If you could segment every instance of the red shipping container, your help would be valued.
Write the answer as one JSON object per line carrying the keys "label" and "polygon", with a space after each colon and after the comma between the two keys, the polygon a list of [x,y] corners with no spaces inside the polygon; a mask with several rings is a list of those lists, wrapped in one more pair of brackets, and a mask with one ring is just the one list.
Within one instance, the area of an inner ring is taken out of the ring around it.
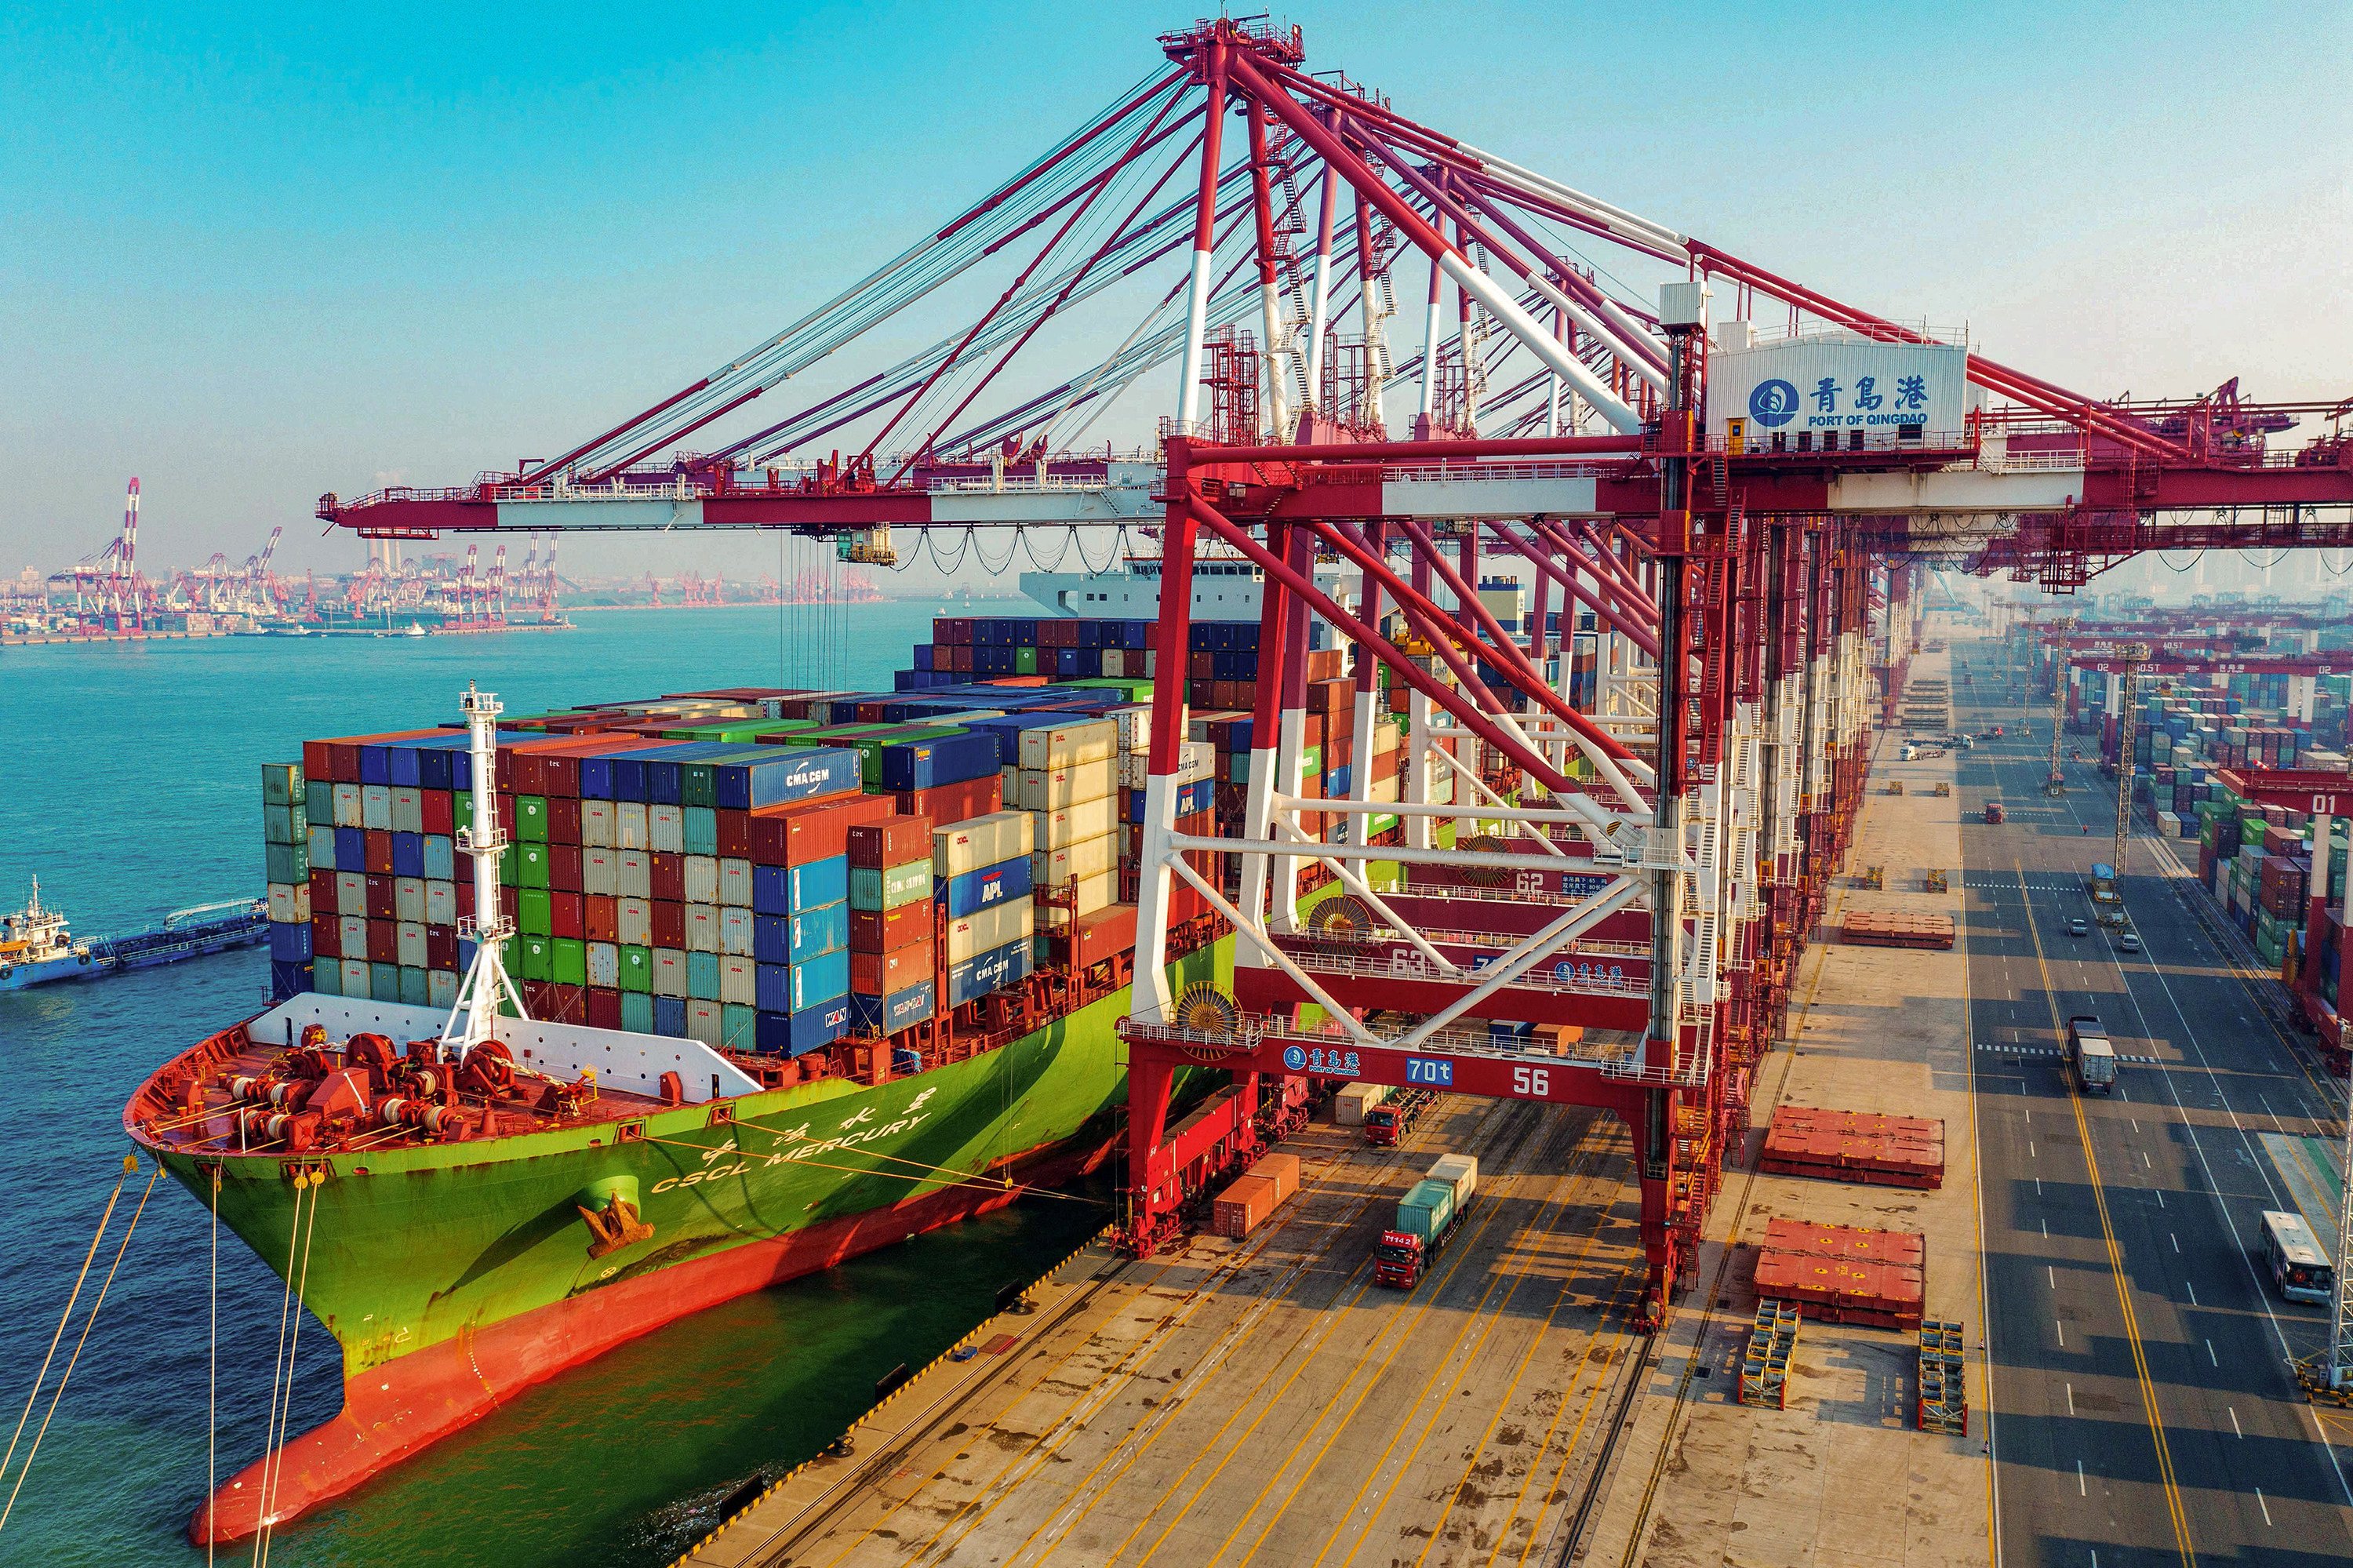
{"label": "red shipping container", "polygon": [[553,844],[577,846],[581,841],[581,807],[577,798],[556,797],[549,799],[547,809],[548,841]]}
{"label": "red shipping container", "polygon": [[1274,1184],[1268,1177],[1249,1174],[1240,1177],[1216,1196],[1213,1204],[1213,1230],[1218,1235],[1236,1239],[1245,1238],[1271,1213],[1278,1202]]}
{"label": "red shipping container", "polygon": [[1071,924],[1071,964],[1082,969],[1133,949],[1135,944],[1137,910],[1134,904],[1117,904],[1077,917]]}
{"label": "red shipping container", "polygon": [[336,873],[332,871],[313,870],[309,874],[308,881],[314,915],[324,913],[336,913],[338,899],[336,885]]}
{"label": "red shipping container", "polygon": [[438,727],[303,742],[302,753],[306,779],[353,784],[361,782],[359,754],[363,746],[450,733]]}
{"label": "red shipping container", "polygon": [[371,918],[366,922],[367,942],[367,959],[373,962],[394,964],[398,961],[397,927],[394,922]]}
{"label": "red shipping container", "polygon": [[850,950],[850,990],[867,996],[887,996],[934,977],[935,948],[929,942],[882,952]]}
{"label": "red shipping container", "polygon": [[847,836],[847,853],[850,866],[881,870],[931,856],[933,821],[928,816],[901,815],[851,827]]}
{"label": "red shipping container", "polygon": [[496,810],[501,828],[510,842],[514,842],[518,836],[517,815],[514,793],[502,792],[496,797]]}
{"label": "red shipping container", "polygon": [[650,906],[650,920],[654,948],[683,948],[685,945],[685,906],[679,902],[657,899]]}
{"label": "red shipping container", "polygon": [[387,830],[364,830],[364,870],[371,874],[389,876],[394,874],[392,835]]}
{"label": "red shipping container", "polygon": [[820,801],[759,810],[751,812],[751,857],[755,863],[789,866],[805,864],[846,854],[848,831],[852,827],[892,815],[893,802],[890,797],[860,795],[829,798]]}
{"label": "red shipping container", "polygon": [[851,910],[849,941],[852,952],[884,953],[931,941],[934,936],[934,906],[928,899],[881,912]]}
{"label": "red shipping container", "polygon": [[716,853],[723,858],[749,859],[751,853],[750,814],[748,810],[721,810],[715,812],[716,827]]}
{"label": "red shipping container", "polygon": [[900,815],[928,818],[935,827],[968,821],[1003,810],[1003,774],[994,772],[980,779],[923,789],[894,792],[894,803]]}
{"label": "red shipping container", "polygon": [[340,948],[340,916],[333,915],[314,915],[311,921],[313,959],[339,959],[343,957]]}
{"label": "red shipping container", "polygon": [[583,891],[583,851],[576,843],[563,843],[547,845],[550,888],[569,892]]}
{"label": "red shipping container", "polygon": [[428,925],[426,929],[427,968],[453,970],[458,969],[459,940],[455,926]]}
{"label": "red shipping container", "polygon": [[575,1024],[586,1022],[586,987],[550,981],[542,987],[544,1011],[538,1015],[543,1018]]}
{"label": "red shipping container", "polygon": [[370,919],[395,920],[397,914],[396,880],[388,874],[369,874],[364,880],[365,913]]}
{"label": "red shipping container", "polygon": [[612,895],[584,895],[584,923],[585,939],[589,941],[617,942],[617,898]]}
{"label": "red shipping container", "polygon": [[617,1030],[622,1028],[621,996],[617,990],[593,987],[586,989],[586,1018],[590,1027]]}
{"label": "red shipping container", "polygon": [[420,806],[422,831],[428,834],[447,836],[454,833],[454,807],[451,792],[443,790],[427,789],[420,792]]}
{"label": "red shipping container", "polygon": [[551,935],[556,938],[585,940],[585,895],[577,892],[552,891],[550,896]]}
{"label": "red shipping container", "polygon": [[457,914],[460,918],[472,915],[475,911],[475,895],[473,883],[470,869],[459,875],[454,885],[456,895]]}
{"label": "red shipping container", "polygon": [[656,851],[649,854],[649,885],[651,896],[658,900],[682,902],[684,898],[684,857],[681,853]]}

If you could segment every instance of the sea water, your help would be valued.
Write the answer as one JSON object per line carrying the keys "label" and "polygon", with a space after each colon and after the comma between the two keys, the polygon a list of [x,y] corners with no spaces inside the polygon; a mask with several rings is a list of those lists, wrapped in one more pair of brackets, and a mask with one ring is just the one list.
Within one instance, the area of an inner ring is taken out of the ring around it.
{"label": "sea water", "polygon": [[[473,680],[517,713],[659,693],[753,683],[886,689],[935,607],[898,601],[831,610],[839,633],[818,647],[807,610],[752,608],[580,614],[577,630],[406,639],[253,638],[0,651],[0,907],[17,907],[31,876],[84,935],[135,928],[180,906],[259,891],[259,764],[298,759],[302,738],[412,727],[456,716],[458,692]],[[712,1526],[718,1502],[753,1473],[777,1474],[814,1454],[872,1403],[875,1382],[901,1364],[922,1366],[987,1315],[1002,1285],[1032,1277],[1079,1245],[1105,1217],[1092,1202],[1038,1200],[697,1314],[530,1391],[424,1455],[274,1534],[269,1560],[287,1568],[318,1565],[662,1563]],[[155,1184],[111,1284],[105,1277],[153,1167],[129,1178],[0,1490],[5,1505],[69,1357],[73,1372],[0,1534],[0,1563],[199,1563],[181,1531],[206,1490],[208,1428],[224,1478],[261,1453],[285,1300],[280,1278],[224,1228],[215,1242],[203,1204],[168,1178]],[[0,1423],[15,1429],[128,1150],[120,1113],[137,1083],[172,1053],[264,1004],[266,956],[252,949],[99,981],[0,995],[0,1181],[9,1240],[0,1257]],[[288,1432],[307,1431],[339,1407],[339,1360],[331,1336],[300,1311]],[[76,1358],[84,1317],[104,1283],[104,1307]]]}

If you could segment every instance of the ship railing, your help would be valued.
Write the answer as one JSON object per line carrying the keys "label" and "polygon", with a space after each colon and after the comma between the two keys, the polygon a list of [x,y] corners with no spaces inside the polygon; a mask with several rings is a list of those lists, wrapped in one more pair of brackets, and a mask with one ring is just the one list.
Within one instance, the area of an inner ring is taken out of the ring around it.
{"label": "ship railing", "polygon": [[176,910],[165,915],[162,927],[168,931],[191,921],[215,918],[239,913],[249,915],[266,910],[266,901],[248,897],[242,897],[217,901]]}
{"label": "ship railing", "polygon": [[[1285,946],[1284,954],[1303,970],[1352,978],[1396,980],[1448,984],[1479,983],[1483,972],[1477,965],[1465,966],[1458,974],[1441,970],[1414,951],[1381,956],[1320,948]],[[1648,975],[1557,974],[1557,968],[1574,955],[1562,955],[1548,961],[1534,964],[1509,983],[1510,989],[1553,993],[1631,997],[1647,995],[1650,986]],[[1434,942],[1450,939],[1432,935]]]}

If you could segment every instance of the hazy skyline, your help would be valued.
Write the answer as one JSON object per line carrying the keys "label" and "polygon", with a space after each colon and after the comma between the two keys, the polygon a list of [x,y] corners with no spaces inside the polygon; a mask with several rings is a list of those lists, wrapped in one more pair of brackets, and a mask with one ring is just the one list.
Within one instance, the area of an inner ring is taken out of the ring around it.
{"label": "hazy skyline", "polygon": [[[0,511],[0,575],[69,562],[111,535],[128,475],[142,478],[142,558],[173,564],[250,554],[282,522],[281,564],[345,569],[361,556],[310,517],[320,492],[451,482],[564,445],[672,390],[832,293],[1034,154],[1157,62],[1154,34],[1191,21],[1191,7],[1090,6],[1082,28],[1050,7],[803,7],[792,12],[407,7],[397,14],[105,7],[0,21],[11,134],[0,147],[0,363],[24,452]],[[2353,7],[2213,12],[2195,7],[1978,7],[1946,17],[1859,7],[1311,6],[1285,13],[1306,29],[1310,69],[1338,69],[1387,92],[1401,111],[1885,314],[1968,327],[1989,355],[2093,394],[2195,395],[2235,373],[2252,397],[2336,397],[2353,389],[2353,192],[2341,154],[2353,123],[2336,77],[2353,52]],[[576,570],[761,570],[773,546],[569,541]]]}

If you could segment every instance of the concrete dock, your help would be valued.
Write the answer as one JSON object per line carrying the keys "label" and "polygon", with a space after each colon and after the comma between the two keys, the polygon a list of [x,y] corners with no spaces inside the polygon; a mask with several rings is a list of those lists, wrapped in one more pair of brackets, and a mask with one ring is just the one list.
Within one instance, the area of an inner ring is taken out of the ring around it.
{"label": "concrete dock", "polygon": [[[1637,1334],[1626,1318],[1641,1281],[1627,1134],[1597,1112],[1447,1097],[1401,1150],[1369,1149],[1355,1129],[1318,1125],[1287,1145],[1303,1159],[1302,1193],[1245,1243],[1208,1236],[1142,1264],[1090,1246],[1030,1292],[1030,1311],[995,1318],[860,1423],[849,1456],[819,1457],[778,1483],[683,1560],[713,1568],[922,1563],[1420,1564],[1975,1563],[1987,1559],[1989,1472],[1973,1413],[1982,1396],[1980,1286],[1964,954],[1816,945],[1804,959],[1786,1047],[1762,1065],[1749,1143],[1728,1169],[1694,1284],[1664,1336]],[[1754,1304],[1755,1238],[1776,1215],[1928,1234],[1927,1312],[1968,1325],[1973,1426],[1966,1438],[1912,1431],[1915,1343],[1911,1333],[1806,1322],[1786,1410],[1736,1405],[1736,1365]],[[1852,1186],[1754,1172],[1764,1124],[1781,1102],[1944,1117],[1949,1165],[1937,1192]],[[1863,907],[1958,912],[1958,800],[1932,794],[1948,758],[1879,768],[1850,862],[1887,867],[1884,890],[1837,889]],[[1372,1285],[1372,1247],[1394,1201],[1438,1154],[1457,1149],[1480,1156],[1483,1184],[1461,1234],[1411,1294]],[[1951,894],[1915,892],[1928,868],[1953,871]]]}

